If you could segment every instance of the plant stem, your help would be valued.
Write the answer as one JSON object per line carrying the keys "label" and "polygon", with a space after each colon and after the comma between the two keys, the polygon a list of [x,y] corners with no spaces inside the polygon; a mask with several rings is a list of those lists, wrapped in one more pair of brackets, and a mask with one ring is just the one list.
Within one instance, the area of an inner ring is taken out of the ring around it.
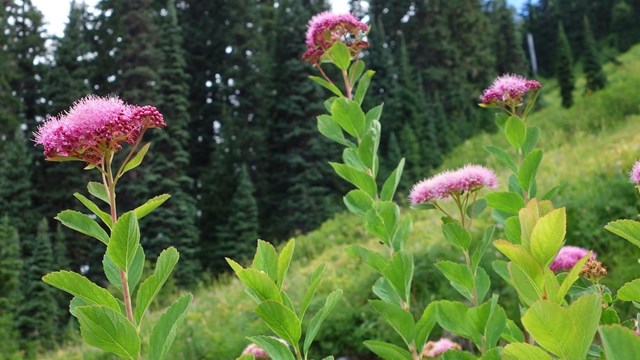
{"label": "plant stem", "polygon": [[[106,175],[103,171],[103,182],[108,195],[111,216],[113,225],[115,225],[117,221],[117,210],[115,188],[116,182],[113,177],[112,164],[114,154],[112,151],[105,159]],[[125,271],[120,270],[120,276],[123,294],[123,299],[125,306],[127,318],[131,323],[135,325],[135,319],[134,321],[133,311],[127,275]],[[130,155],[133,151],[133,148],[130,153]],[[138,145],[139,141],[135,143]]]}
{"label": "plant stem", "polygon": [[348,78],[348,74],[346,70],[343,70],[342,73],[343,79],[345,84],[346,94],[347,92],[347,97],[350,101],[352,98],[352,85],[349,80]]}

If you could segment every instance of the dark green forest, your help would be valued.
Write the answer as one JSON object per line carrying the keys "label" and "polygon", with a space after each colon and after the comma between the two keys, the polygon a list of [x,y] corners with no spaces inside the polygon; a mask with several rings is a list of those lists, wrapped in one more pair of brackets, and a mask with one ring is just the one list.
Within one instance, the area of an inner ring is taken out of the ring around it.
{"label": "dark green forest", "polygon": [[[28,0],[2,0],[0,50],[0,338],[0,357],[20,350],[30,356],[61,341],[71,324],[65,304],[70,300],[40,281],[43,274],[61,268],[74,269],[100,282],[102,252],[91,240],[60,227],[54,217],[62,209],[82,210],[72,193],[87,193],[84,184],[98,173],[83,170],[79,163],[48,163],[33,142],[33,132],[47,117],[56,115],[87,94],[115,95],[130,103],[155,105],[165,117],[167,129],[151,131],[152,149],[144,166],[127,174],[118,200],[125,211],[150,196],[168,193],[173,197],[161,208],[141,222],[144,248],[152,255],[173,244],[183,255],[174,281],[177,287],[192,288],[228,270],[224,257],[242,258],[252,255],[256,237],[275,243],[312,230],[343,208],[337,194],[346,192],[346,185],[336,178],[327,162],[341,157],[316,130],[315,117],[322,112],[323,90],[307,79],[312,67],[300,60],[308,19],[329,7],[323,0],[101,0],[96,10],[73,1],[63,38],[50,38],[44,33],[42,13]],[[491,113],[476,111],[479,94],[498,74],[513,73],[557,79],[561,88],[573,86],[573,72],[584,71],[593,92],[607,85],[600,64],[640,41],[640,2],[629,0],[540,0],[515,10],[503,0],[352,0],[352,10],[371,25],[367,64],[376,71],[367,106],[384,102],[383,172],[387,174],[402,156],[407,160],[400,197],[406,196],[410,184],[432,173],[441,163],[444,155],[473,134],[494,128]],[[526,33],[533,37],[537,56],[537,73],[532,72]]]}

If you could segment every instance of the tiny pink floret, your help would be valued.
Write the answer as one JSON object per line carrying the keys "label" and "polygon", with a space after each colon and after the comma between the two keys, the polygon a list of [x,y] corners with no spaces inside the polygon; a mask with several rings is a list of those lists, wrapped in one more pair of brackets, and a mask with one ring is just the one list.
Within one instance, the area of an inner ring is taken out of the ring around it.
{"label": "tiny pink floret", "polygon": [[134,144],[143,130],[149,128],[166,126],[162,116],[154,106],[137,106],[127,104],[117,97],[99,97],[90,95],[75,102],[68,112],[49,118],[35,131],[35,143],[44,145],[44,155],[48,158],[77,158],[96,165],[101,163],[104,156],[108,151],[120,151],[122,142]]}
{"label": "tiny pink floret", "polygon": [[410,203],[413,205],[435,201],[448,199],[453,194],[478,190],[485,187],[490,188],[495,188],[499,185],[496,175],[491,169],[478,165],[467,165],[462,168],[455,170],[448,170],[432,177],[421,181],[414,185],[409,196]]}
{"label": "tiny pink floret", "polygon": [[640,160],[634,164],[634,165],[630,173],[630,181],[636,185],[640,186]]}
{"label": "tiny pink floret", "polygon": [[428,341],[423,350],[423,356],[427,358],[435,358],[442,354],[448,350],[461,350],[461,346],[457,343],[447,338],[442,338],[437,341]]}
{"label": "tiny pink floret", "polygon": [[329,11],[325,11],[312,17],[309,22],[305,41],[307,48],[306,52],[302,55],[302,59],[313,64],[318,64],[321,58],[324,54],[335,42],[340,41],[344,42],[349,48],[352,56],[356,56],[362,49],[368,47],[368,43],[362,39],[368,30],[368,26],[351,14],[335,14]]}
{"label": "tiny pink floret", "polygon": [[[590,250],[574,246],[563,246],[557,255],[552,262],[549,267],[552,271],[557,272],[564,271],[572,269],[577,262],[582,258],[588,254]],[[596,259],[596,254],[592,253],[591,259]]]}
{"label": "tiny pink floret", "polygon": [[484,90],[483,94],[480,98],[483,104],[488,105],[500,104],[515,105],[522,103],[524,96],[527,92],[540,89],[542,84],[535,80],[528,80],[520,75],[506,74],[495,79],[492,85],[488,88]]}
{"label": "tiny pink floret", "polygon": [[265,350],[258,346],[258,345],[251,343],[244,349],[241,355],[252,355],[254,356],[256,360],[267,360],[271,359]]}

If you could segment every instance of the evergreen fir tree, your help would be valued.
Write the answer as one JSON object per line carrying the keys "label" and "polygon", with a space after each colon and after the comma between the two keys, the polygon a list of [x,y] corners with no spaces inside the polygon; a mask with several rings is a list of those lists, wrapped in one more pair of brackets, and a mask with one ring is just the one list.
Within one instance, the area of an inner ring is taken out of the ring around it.
{"label": "evergreen fir tree", "polygon": [[25,258],[21,281],[21,288],[23,292],[23,299],[18,308],[17,324],[22,336],[23,341],[37,344],[36,347],[49,348],[53,345],[56,332],[55,315],[58,309],[53,293],[55,289],[41,281],[41,277],[53,270],[53,256],[48,224],[45,218],[38,224],[37,236],[30,238],[23,238],[23,251]]}
{"label": "evergreen fir tree", "polygon": [[3,340],[0,344],[0,357],[10,359],[17,354],[18,348],[17,344],[18,340],[15,324],[14,314],[18,305],[20,297],[20,273],[22,266],[19,235],[16,229],[12,227],[7,216],[4,216],[0,222],[0,310],[0,335]]}
{"label": "evergreen fir tree", "polygon": [[607,79],[599,59],[598,56],[597,47],[588,18],[584,17],[583,21],[584,25],[584,55],[583,53],[584,63],[583,69],[586,79],[586,92],[593,92],[605,87]]}
{"label": "evergreen fir tree", "polygon": [[568,108],[572,106],[573,102],[573,91],[575,87],[575,79],[573,71],[573,62],[571,49],[562,24],[558,24],[558,46],[557,53],[556,74],[560,88],[560,92],[562,100],[562,106]]}
{"label": "evergreen fir tree", "polygon": [[22,234],[28,234],[32,233],[33,214],[32,206],[31,164],[32,154],[29,149],[25,135],[19,128],[15,128],[13,135],[4,140],[0,140],[0,179],[0,216],[10,216],[10,221],[18,230]]}
{"label": "evergreen fir tree", "polygon": [[189,163],[188,140],[188,129],[190,121],[188,110],[188,77],[186,73],[181,31],[177,18],[174,0],[168,0],[166,6],[166,14],[163,18],[159,43],[163,58],[158,73],[160,78],[158,107],[163,114],[168,124],[167,128],[154,134],[153,152],[145,166],[152,170],[146,179],[150,188],[159,193],[169,193],[173,196],[169,201],[145,219],[145,226],[153,231],[152,237],[147,238],[145,249],[149,249],[148,254],[159,254],[161,250],[172,245],[176,246],[180,251],[183,261],[176,271],[176,278],[181,285],[194,285],[200,272],[199,259],[197,259],[199,234],[195,225],[196,217],[195,201],[191,194],[193,187],[193,180],[186,174]]}
{"label": "evergreen fir tree", "polygon": [[[17,71],[16,55],[9,51],[11,43],[9,34],[4,31],[0,32],[0,64],[3,64],[0,68],[0,136],[9,136],[13,135],[13,131],[20,125],[20,121],[17,110],[19,105],[18,98],[13,94],[11,86]],[[0,6],[0,25],[2,25],[2,29],[7,29],[11,26],[6,6]]]}
{"label": "evergreen fir tree", "polygon": [[514,73],[523,75],[529,72],[519,31],[515,22],[514,9],[507,4],[506,0],[493,0],[493,7],[491,13],[494,37],[494,45],[496,60],[496,69],[498,74]]}
{"label": "evergreen fir tree", "polygon": [[230,202],[230,215],[226,223],[219,228],[217,236],[219,243],[215,251],[215,263],[214,268],[221,270],[226,269],[225,257],[236,259],[245,259],[249,257],[253,254],[253,249],[258,238],[258,208],[254,195],[255,189],[249,175],[247,166],[243,164],[235,177],[237,180],[237,187]]}

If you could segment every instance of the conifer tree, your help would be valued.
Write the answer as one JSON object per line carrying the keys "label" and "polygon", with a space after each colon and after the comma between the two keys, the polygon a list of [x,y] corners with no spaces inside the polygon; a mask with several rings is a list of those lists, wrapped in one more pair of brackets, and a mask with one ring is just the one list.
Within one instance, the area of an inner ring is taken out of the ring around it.
{"label": "conifer tree", "polygon": [[507,4],[506,0],[494,0],[492,10],[490,15],[492,19],[493,29],[494,46],[496,59],[496,69],[498,74],[514,73],[519,74],[526,74],[528,71],[527,63],[522,44],[522,40],[515,21],[514,9]]}
{"label": "conifer tree", "polygon": [[11,136],[4,140],[0,140],[0,179],[0,216],[10,216],[10,220],[13,226],[22,234],[32,234],[31,224],[33,223],[32,199],[31,170],[31,152],[25,136],[23,132],[20,128],[14,128],[14,132]]}
{"label": "conifer tree", "polygon": [[558,46],[557,51],[556,74],[560,88],[560,92],[562,100],[562,106],[568,108],[572,106],[573,102],[573,91],[575,87],[575,79],[573,71],[573,62],[571,49],[562,24],[558,24],[558,40],[557,42]]}
{"label": "conifer tree", "polygon": [[18,309],[17,324],[24,341],[37,344],[36,347],[49,348],[53,345],[56,332],[55,318],[58,310],[53,293],[54,289],[43,282],[41,277],[53,270],[53,256],[48,224],[46,219],[42,219],[38,225],[36,237],[23,238],[23,251],[25,258],[21,279],[21,288],[23,292],[23,299]]}
{"label": "conifer tree", "polygon": [[11,359],[13,355],[17,356],[18,346],[17,347],[18,338],[15,325],[14,314],[19,303],[20,295],[20,272],[22,269],[22,265],[19,235],[16,229],[12,227],[7,216],[4,216],[0,222],[0,310],[0,336],[3,340],[0,344],[0,357]]}
{"label": "conifer tree", "polygon": [[583,55],[584,61],[583,69],[586,79],[586,92],[593,92],[605,87],[607,79],[599,59],[596,42],[594,38],[588,18],[584,17],[583,22],[584,30],[583,34],[584,38],[584,51]]}
{"label": "conifer tree", "polygon": [[215,263],[214,267],[221,271],[226,268],[224,258],[245,259],[252,255],[255,244],[258,238],[258,208],[254,195],[255,189],[249,175],[247,167],[244,163],[239,170],[238,174],[234,176],[237,180],[237,187],[230,202],[230,215],[226,223],[219,228],[217,236],[218,244],[215,250]]}
{"label": "conifer tree", "polygon": [[[15,54],[8,51],[10,44],[10,36],[3,30],[0,34],[0,62],[0,90],[0,135],[5,136],[12,136],[14,129],[20,125],[20,120],[16,110],[19,104],[18,99],[11,90],[11,85],[16,73],[17,66]],[[0,24],[3,29],[9,29],[10,25],[7,9],[5,6],[0,6]]]}

